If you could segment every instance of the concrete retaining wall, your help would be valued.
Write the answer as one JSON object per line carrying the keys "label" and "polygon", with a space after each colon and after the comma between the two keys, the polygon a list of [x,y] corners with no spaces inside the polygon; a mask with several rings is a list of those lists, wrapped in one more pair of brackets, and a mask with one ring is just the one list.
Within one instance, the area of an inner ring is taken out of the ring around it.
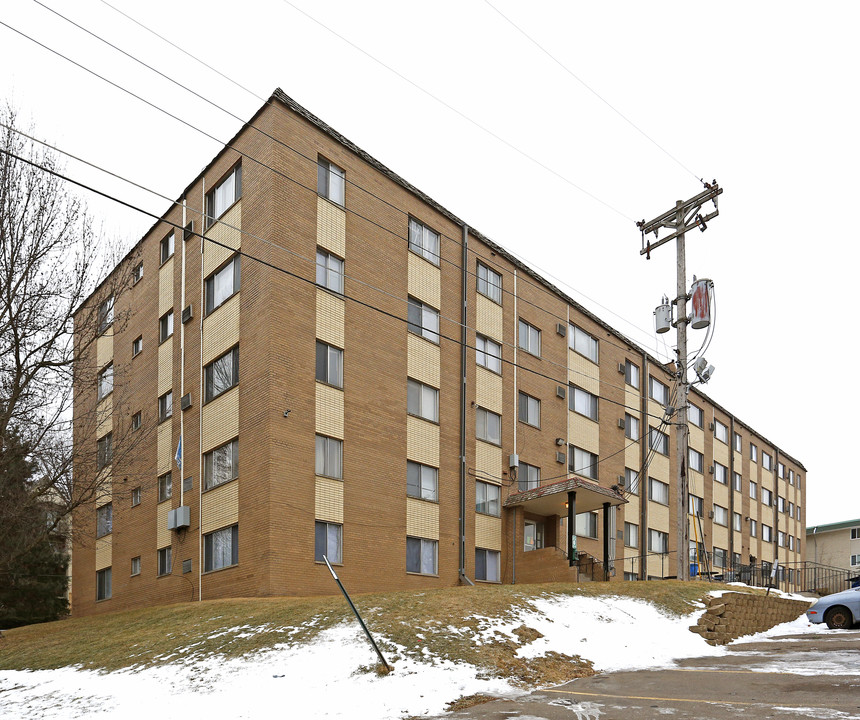
{"label": "concrete retaining wall", "polygon": [[786,599],[773,596],[764,596],[733,592],[709,599],[707,610],[689,630],[701,635],[710,645],[724,645],[739,637],[767,630],[779,624],[795,620],[808,609],[812,602]]}

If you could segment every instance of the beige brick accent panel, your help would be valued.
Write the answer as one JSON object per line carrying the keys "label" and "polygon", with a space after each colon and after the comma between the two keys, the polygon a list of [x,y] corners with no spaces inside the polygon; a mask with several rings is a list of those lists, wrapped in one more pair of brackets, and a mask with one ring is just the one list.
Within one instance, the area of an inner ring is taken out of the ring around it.
{"label": "beige brick accent panel", "polygon": [[156,544],[159,549],[170,545],[172,540],[171,535],[171,531],[167,529],[168,514],[172,507],[172,503],[169,499],[158,504],[156,510]]}
{"label": "beige brick accent panel", "polygon": [[175,451],[172,447],[172,421],[167,421],[160,424],[157,431],[157,471],[159,475],[171,470],[174,455]]}
{"label": "beige brick accent panel", "polygon": [[173,385],[173,342],[169,340],[158,346],[158,387],[157,391],[159,396],[171,389]]}
{"label": "beige brick accent panel", "polygon": [[322,477],[316,477],[315,484],[315,519],[335,523],[343,523],[343,481]]}
{"label": "beige brick accent panel", "polygon": [[765,596],[742,593],[726,593],[718,598],[709,598],[707,610],[698,620],[696,625],[690,627],[691,631],[700,635],[711,645],[724,645],[739,637],[765,631],[779,624],[797,619],[809,608],[813,601],[792,600],[773,596]]}
{"label": "beige brick accent panel", "polygon": [[[634,470],[640,471],[640,450],[637,444],[630,444],[634,441],[625,438],[626,443],[625,452],[625,466]],[[640,432],[642,432],[642,427],[640,423]]]}
{"label": "beige brick accent panel", "polygon": [[100,369],[107,365],[113,358],[113,331],[112,329],[98,337],[96,344],[97,364]]}
{"label": "beige brick accent panel", "polygon": [[501,550],[502,537],[501,524],[501,519],[481,514],[475,514],[475,546],[491,550]]}
{"label": "beige brick accent panel", "polygon": [[99,438],[112,431],[112,399],[110,396],[99,403],[97,407],[97,418],[98,422],[97,427],[96,434]]}
{"label": "beige brick accent panel", "polygon": [[408,290],[409,294],[437,309],[441,306],[441,270],[414,253],[408,253]]}
{"label": "beige brick accent panel", "polygon": [[409,377],[437,388],[440,388],[440,369],[441,365],[440,356],[440,347],[412,333],[407,333],[407,373]]}
{"label": "beige brick accent panel", "polygon": [[214,448],[224,444],[238,435],[239,431],[239,395],[238,388],[233,388],[205,405],[202,410],[202,431],[201,452],[205,453]]}
{"label": "beige brick accent panel", "polygon": [[239,342],[239,335],[240,293],[235,294],[203,321],[203,365],[207,364],[227,351]]}
{"label": "beige brick accent panel", "polygon": [[406,533],[410,536],[439,540],[439,508],[438,504],[407,497],[407,512]]}
{"label": "beige brick accent panel", "polygon": [[670,510],[668,506],[657,503],[650,500],[648,510],[648,524],[649,528],[663,532],[667,531],[669,527]]}
{"label": "beige brick accent panel", "polygon": [[320,383],[316,383],[316,432],[325,435],[343,440],[344,435],[344,394],[342,390]]}
{"label": "beige brick accent panel", "polygon": [[501,343],[504,337],[503,330],[503,308],[481,294],[477,294],[475,299],[476,313],[476,331]]}
{"label": "beige brick accent panel", "polygon": [[108,468],[105,468],[100,477],[96,500],[96,506],[100,507],[112,501],[112,478]]}
{"label": "beige brick accent panel", "polygon": [[655,452],[652,456],[648,471],[649,475],[664,482],[671,482],[669,471],[670,469],[669,457]]}
{"label": "beige brick accent panel", "polygon": [[568,354],[569,380],[572,383],[593,394],[598,395],[600,391],[599,374],[599,367],[578,353],[569,349]]}
{"label": "beige brick accent panel", "polygon": [[318,196],[317,209],[317,245],[342,258],[345,257],[346,234],[345,225],[346,214],[343,209]]}
{"label": "beige brick accent panel", "polygon": [[344,348],[344,325],[345,301],[324,290],[318,288],[316,299],[316,337],[322,341],[336,346],[340,348]]}
{"label": "beige brick accent panel", "polygon": [[502,415],[503,409],[503,386],[502,377],[484,368],[479,366],[476,370],[475,388],[477,405]]}
{"label": "beige brick accent panel", "polygon": [[569,419],[568,428],[569,436],[568,441],[580,448],[599,455],[599,424],[595,422],[583,417],[577,413],[569,412]]}
{"label": "beige brick accent panel", "polygon": [[203,268],[204,276],[208,276],[220,267],[235,251],[241,247],[241,225],[242,221],[241,208],[242,203],[239,201],[211,227],[205,232],[205,236],[223,244],[219,245],[211,242],[204,243],[203,256]]}
{"label": "beige brick accent panel", "polygon": [[205,534],[224,527],[238,523],[238,509],[239,479],[224,484],[204,493],[202,497],[202,513],[201,532]]}
{"label": "beige brick accent panel", "polygon": [[97,571],[112,566],[112,534],[96,539],[95,554],[95,570]]}
{"label": "beige brick accent panel", "polygon": [[690,423],[689,426],[689,446],[700,452],[704,452],[704,431],[697,426]]}
{"label": "beige brick accent panel", "polygon": [[407,416],[407,458],[411,460],[439,468],[439,426],[412,416]]}
{"label": "beige brick accent panel", "polygon": [[713,457],[715,461],[727,467],[729,466],[729,449],[726,444],[714,439],[713,446]]}
{"label": "beige brick accent panel", "polygon": [[502,448],[482,441],[476,441],[475,466],[476,473],[495,478],[501,478],[503,469],[503,453]]}
{"label": "beige brick accent panel", "polygon": [[159,317],[163,315],[174,306],[173,294],[174,266],[175,256],[172,257],[159,268]]}

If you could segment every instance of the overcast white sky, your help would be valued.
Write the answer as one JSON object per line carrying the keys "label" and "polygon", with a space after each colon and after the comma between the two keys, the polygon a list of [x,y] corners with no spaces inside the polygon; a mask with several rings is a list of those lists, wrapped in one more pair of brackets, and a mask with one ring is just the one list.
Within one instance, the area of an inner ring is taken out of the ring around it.
{"label": "overcast white sky", "polygon": [[[643,259],[635,220],[650,219],[702,189],[696,178],[717,179],[725,191],[707,232],[687,236],[687,274],[714,279],[717,308],[715,334],[706,358],[717,367],[706,393],[807,467],[807,525],[860,518],[860,492],[848,457],[857,392],[847,365],[856,357],[851,321],[853,273],[858,269],[856,206],[860,154],[856,43],[860,4],[850,2],[599,3],[507,0],[366,1],[248,0],[234,6],[197,0],[110,3],[265,99],[277,87],[483,233],[549,276],[580,302],[662,358],[670,352],[675,332],[655,341],[652,312],[661,295],[675,293],[674,243]],[[175,199],[221,145],[0,25],[0,93],[52,144]],[[180,90],[30,0],[5,0],[0,20],[221,140],[228,140],[242,123]],[[187,57],[98,0],[39,0],[245,120],[263,103]],[[133,244],[153,220],[98,198],[87,199],[107,233]],[[67,159],[68,174],[160,215],[168,204]],[[412,85],[314,21],[304,12],[411,81]],[[555,60],[527,40],[499,11],[540,44]],[[691,335],[690,349],[698,347],[704,330]]]}

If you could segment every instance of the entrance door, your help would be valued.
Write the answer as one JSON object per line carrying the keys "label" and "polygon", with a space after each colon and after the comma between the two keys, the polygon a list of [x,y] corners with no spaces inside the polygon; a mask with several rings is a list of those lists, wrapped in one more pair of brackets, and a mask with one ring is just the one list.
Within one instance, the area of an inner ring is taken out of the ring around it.
{"label": "entrance door", "polygon": [[531,520],[524,520],[524,552],[544,548],[544,523]]}

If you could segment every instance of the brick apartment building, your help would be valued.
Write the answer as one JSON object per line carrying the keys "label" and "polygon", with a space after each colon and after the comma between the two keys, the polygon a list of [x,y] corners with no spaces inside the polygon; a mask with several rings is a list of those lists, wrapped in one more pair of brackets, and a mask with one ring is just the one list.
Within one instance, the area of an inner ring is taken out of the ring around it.
{"label": "brick apartment building", "polygon": [[[88,301],[101,309],[100,335],[80,363],[94,374],[76,387],[76,443],[87,450],[75,476],[104,478],[104,492],[75,515],[73,613],[85,614],[144,605],[220,597],[323,594],[337,591],[321,557],[327,554],[350,591],[425,589],[466,583],[643,579],[676,574],[676,441],[663,407],[673,404],[674,378],[668,368],[278,90],[118,265],[132,278],[121,293],[103,284]],[[805,468],[800,463],[701,393],[692,391],[690,415],[691,538],[698,539],[714,571],[777,558],[786,568],[803,558]],[[95,407],[98,424],[85,423]]]}

